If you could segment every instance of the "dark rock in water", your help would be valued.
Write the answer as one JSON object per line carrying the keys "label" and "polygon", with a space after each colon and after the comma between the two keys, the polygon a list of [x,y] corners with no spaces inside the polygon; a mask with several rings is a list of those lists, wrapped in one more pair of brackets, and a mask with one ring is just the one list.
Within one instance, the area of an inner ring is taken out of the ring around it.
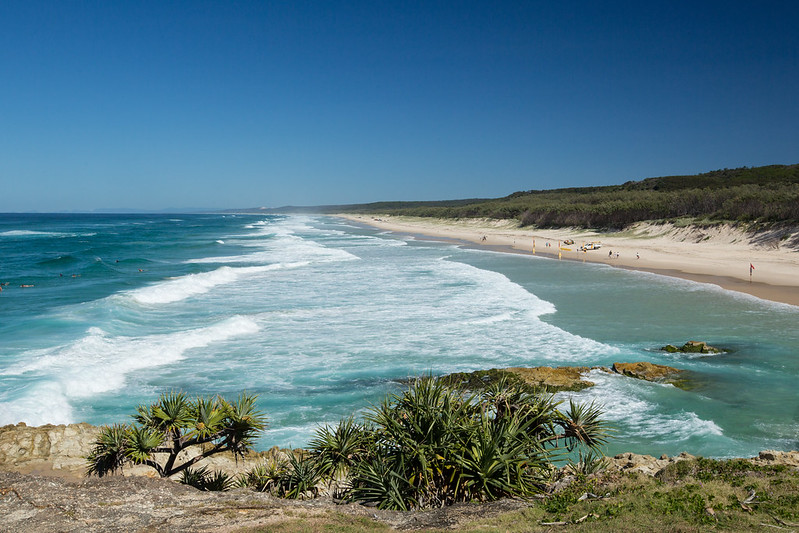
{"label": "dark rock in water", "polygon": [[676,346],[669,344],[661,348],[661,350],[671,353],[681,352],[684,353],[690,353],[713,354],[723,353],[724,350],[708,345],[705,341],[687,341],[682,347],[678,348]]}

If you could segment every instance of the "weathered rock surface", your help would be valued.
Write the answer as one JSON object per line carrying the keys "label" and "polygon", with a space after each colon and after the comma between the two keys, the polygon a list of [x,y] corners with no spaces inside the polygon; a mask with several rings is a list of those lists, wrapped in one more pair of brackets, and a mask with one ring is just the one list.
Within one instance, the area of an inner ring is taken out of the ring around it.
{"label": "weathered rock surface", "polygon": [[480,390],[504,378],[511,384],[521,384],[536,388],[542,388],[551,393],[563,391],[577,391],[594,385],[594,383],[582,379],[582,374],[586,373],[592,369],[588,367],[534,367],[530,368],[512,367],[514,368],[481,370],[470,372],[462,372],[445,375],[438,378],[451,385],[458,385],[470,390]]}
{"label": "weathered rock surface", "polygon": [[35,472],[57,474],[61,472],[67,473],[85,470],[86,464],[85,458],[96,438],[99,428],[85,423],[65,425],[47,425],[31,427],[21,423],[16,425],[7,425],[0,428],[0,465],[6,469],[17,469]]}
{"label": "weathered rock surface", "polygon": [[671,367],[664,365],[660,365],[647,362],[638,362],[634,363],[614,363],[612,369],[616,373],[635,378],[653,382],[666,383],[670,383],[676,386],[680,386],[684,385],[684,370]]}
{"label": "weathered rock surface", "polygon": [[314,531],[323,529],[318,523],[329,525],[331,512],[379,521],[397,529],[447,528],[478,519],[488,519],[498,514],[527,507],[531,503],[520,500],[502,500],[482,505],[458,504],[441,509],[409,512],[386,511],[355,504],[336,505],[330,498],[318,498],[306,501],[284,500],[246,489],[239,489],[228,492],[204,492],[165,479],[135,478],[115,476],[86,479],[79,482],[0,471],[0,531],[17,533],[64,532],[123,532],[146,531],[171,532],[225,532],[257,527],[266,530],[278,523],[303,518],[303,530]]}
{"label": "weathered rock surface", "polygon": [[[17,471],[23,473],[55,476],[75,480],[83,478],[87,467],[86,457],[90,452],[101,428],[85,423],[62,425],[46,425],[35,427],[21,423],[16,425],[8,425],[0,427],[0,469]],[[205,459],[201,462],[211,470],[222,470],[229,473],[244,472],[263,460],[265,456],[279,452],[276,448],[266,452],[252,453],[245,457],[236,459],[230,452],[221,453]],[[138,476],[157,477],[156,471],[146,466],[126,466],[121,473],[125,476]],[[179,456],[178,464],[197,454],[196,450],[190,448]]]}
{"label": "weathered rock surface", "polygon": [[671,353],[678,353],[676,352],[689,353],[714,354],[723,353],[724,350],[709,345],[703,341],[688,341],[683,346],[679,347],[669,344],[661,348],[661,350]]}
{"label": "weathered rock surface", "polygon": [[799,451],[784,451],[766,450],[759,453],[758,457],[751,459],[752,462],[758,465],[784,465],[799,468]]}
{"label": "weathered rock surface", "polygon": [[683,370],[663,365],[659,365],[646,362],[635,363],[615,363],[612,368],[597,366],[587,367],[583,366],[569,367],[512,367],[504,369],[481,370],[469,373],[462,372],[445,375],[438,378],[454,385],[462,385],[468,389],[479,390],[504,377],[509,379],[511,383],[515,381],[537,388],[543,388],[551,393],[566,391],[578,391],[595,385],[583,376],[594,369],[654,382],[669,383],[681,388],[686,386],[687,373]]}
{"label": "weathered rock surface", "polygon": [[527,384],[546,388],[549,392],[566,391],[575,391],[590,387],[595,383],[583,379],[583,375],[592,369],[588,367],[534,367],[530,368],[516,367],[505,369],[515,374],[522,378]]}
{"label": "weathered rock surface", "polygon": [[669,465],[684,460],[695,459],[695,456],[683,452],[675,457],[661,456],[659,459],[649,455],[642,455],[631,453],[627,453],[619,454],[610,459],[609,470],[615,470],[624,472],[637,473],[650,476],[654,476]]}
{"label": "weathered rock surface", "polygon": [[[81,476],[85,468],[84,456],[90,448],[99,428],[84,424],[32,427],[21,425],[0,427],[0,531],[26,532],[55,531],[65,532],[122,531],[231,531],[249,527],[267,528],[280,522],[302,518],[310,531],[316,523],[328,525],[331,512],[377,520],[399,529],[450,528],[474,519],[486,519],[498,514],[526,507],[532,503],[519,500],[503,500],[489,504],[473,505],[462,504],[424,512],[383,511],[354,504],[337,505],[329,498],[319,498],[303,502],[279,499],[243,488],[224,493],[204,492],[164,479],[141,477],[113,476],[86,478]],[[611,459],[609,469],[654,476],[672,463],[693,458],[687,452],[671,458],[625,453]],[[766,465],[781,464],[799,468],[799,452],[763,451],[751,462]],[[222,463],[227,459],[214,457],[211,464],[231,472],[251,467],[252,463]],[[250,461],[258,461],[265,455],[284,452],[274,449],[254,456]],[[38,471],[46,472],[47,476],[29,474]],[[36,464],[49,465],[37,471]],[[70,471],[74,478],[61,477]]]}
{"label": "weathered rock surface", "polygon": [[[671,464],[681,461],[695,459],[696,457],[683,451],[678,456],[670,457],[664,455],[658,458],[648,455],[642,455],[631,453],[625,453],[619,454],[610,459],[609,470],[636,473],[652,476],[656,476]],[[763,466],[783,465],[799,469],[799,451],[784,451],[766,450],[760,452],[757,457],[746,459],[754,465]]]}

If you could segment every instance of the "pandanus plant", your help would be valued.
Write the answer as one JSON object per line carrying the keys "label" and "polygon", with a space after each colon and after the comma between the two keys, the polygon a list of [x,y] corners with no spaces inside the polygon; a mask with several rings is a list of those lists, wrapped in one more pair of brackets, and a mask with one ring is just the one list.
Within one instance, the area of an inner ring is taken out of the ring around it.
{"label": "pandanus plant", "polygon": [[390,396],[367,412],[363,424],[348,418],[335,428],[324,426],[311,443],[312,456],[321,464],[322,472],[331,477],[346,474],[349,484],[349,495],[354,501],[367,502],[386,509],[404,509],[442,506],[464,501],[488,501],[508,496],[527,497],[541,490],[551,470],[552,459],[580,447],[596,451],[606,442],[610,428],[600,419],[601,411],[596,405],[582,406],[573,402],[565,413],[558,409],[559,404],[550,394],[503,380],[479,393],[471,393],[428,376],[414,381],[401,393]]}
{"label": "pandanus plant", "polygon": [[[231,451],[237,456],[242,456],[250,450],[259,432],[266,428],[266,416],[257,410],[255,404],[258,395],[241,393],[235,402],[230,402],[219,396],[209,398],[199,397],[193,400],[181,392],[169,392],[161,395],[157,401],[148,406],[138,406],[133,424],[118,424],[103,427],[88,457],[88,475],[97,475],[101,477],[121,469],[127,464],[138,464],[150,466],[162,477],[169,477],[185,471],[206,457],[225,451]],[[180,453],[192,447],[196,455],[178,463]]]}

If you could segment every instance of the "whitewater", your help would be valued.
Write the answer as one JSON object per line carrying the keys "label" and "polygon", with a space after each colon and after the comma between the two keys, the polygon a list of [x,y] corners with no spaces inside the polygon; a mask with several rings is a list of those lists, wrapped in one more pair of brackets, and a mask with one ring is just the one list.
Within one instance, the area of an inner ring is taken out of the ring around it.
{"label": "whitewater", "polygon": [[[417,240],[412,236],[387,234],[334,217],[210,214],[192,215],[0,215],[0,299],[0,424],[89,422],[95,424],[126,422],[137,404],[150,402],[166,391],[233,397],[243,390],[259,394],[259,407],[268,412],[269,426],[257,446],[305,446],[318,426],[361,411],[399,389],[409,376],[516,366],[610,366],[614,362],[648,361],[691,370],[690,390],[592,371],[587,377],[597,385],[581,392],[559,394],[557,398],[601,403],[616,432],[607,452],[670,453],[685,451],[712,457],[753,456],[761,449],[799,449],[799,331],[799,309],[721,290],[714,286],[594,265],[471,249],[454,243]],[[663,353],[660,346],[702,339],[729,352],[710,356]]]}

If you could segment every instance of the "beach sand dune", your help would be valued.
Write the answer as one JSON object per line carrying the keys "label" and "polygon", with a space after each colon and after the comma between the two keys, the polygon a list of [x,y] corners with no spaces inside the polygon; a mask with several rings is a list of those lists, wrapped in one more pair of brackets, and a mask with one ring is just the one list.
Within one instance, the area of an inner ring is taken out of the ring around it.
{"label": "beach sand dune", "polygon": [[[340,217],[377,228],[422,238],[451,240],[473,246],[509,252],[532,254],[534,245],[536,255],[569,260],[608,264],[615,267],[639,270],[717,285],[725,289],[742,292],[764,299],[799,306],[799,235],[785,231],[749,233],[729,225],[721,224],[704,227],[667,224],[638,223],[620,232],[603,232],[575,228],[543,229],[520,228],[514,220],[465,219],[455,220],[383,215],[347,215]],[[582,252],[579,247],[588,243],[601,243],[601,248]],[[562,244],[573,239],[573,245]]]}

